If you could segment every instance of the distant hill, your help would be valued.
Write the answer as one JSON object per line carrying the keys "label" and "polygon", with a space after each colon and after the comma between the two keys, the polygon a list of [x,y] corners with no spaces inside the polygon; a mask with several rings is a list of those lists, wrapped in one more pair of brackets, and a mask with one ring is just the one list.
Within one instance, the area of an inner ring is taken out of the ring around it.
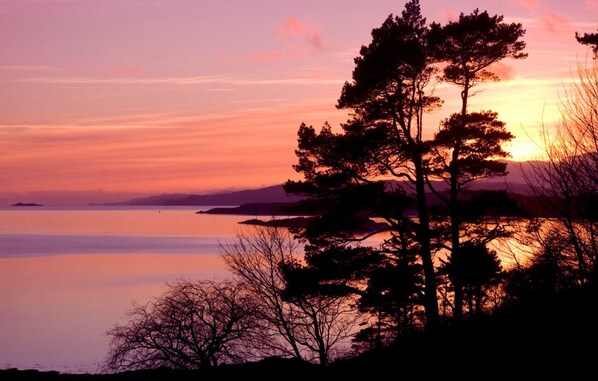
{"label": "distant hill", "polygon": [[[262,188],[222,193],[202,194],[198,195],[188,194],[165,194],[132,199],[124,202],[113,203],[109,205],[148,206],[237,206],[245,204],[278,203],[291,203],[299,201],[302,197],[293,195],[287,195],[281,185],[275,185]],[[528,194],[528,187],[525,181],[525,174],[531,172],[531,165],[541,165],[541,162],[508,162],[508,168],[509,174],[505,177],[497,177],[472,183],[470,190],[508,190],[512,193],[523,194]],[[441,181],[433,181],[436,190],[442,192],[448,189],[447,184]],[[404,185],[409,189],[409,185],[405,183]]]}
{"label": "distant hill", "polygon": [[13,204],[10,206],[17,207],[38,207],[43,206],[42,204],[32,203],[26,203],[18,202],[20,203]]}
{"label": "distant hill", "polygon": [[148,206],[236,206],[244,204],[257,203],[290,203],[299,201],[301,197],[297,196],[288,196],[280,184],[263,188],[256,189],[214,194],[195,195],[181,194],[168,194],[139,198],[133,199],[125,202],[110,204],[113,205]]}

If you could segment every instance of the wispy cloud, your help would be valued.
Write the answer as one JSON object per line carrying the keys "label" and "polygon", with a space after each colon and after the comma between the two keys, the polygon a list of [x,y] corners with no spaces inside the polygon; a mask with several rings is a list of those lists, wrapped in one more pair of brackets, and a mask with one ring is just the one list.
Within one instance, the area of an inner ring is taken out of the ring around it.
{"label": "wispy cloud", "polygon": [[[342,84],[344,80],[340,78],[322,78],[304,77],[282,78],[250,78],[236,77],[224,75],[216,75],[212,76],[169,77],[163,78],[105,78],[83,77],[32,77],[16,79],[13,81],[20,82],[50,84],[85,85],[186,85],[203,85],[207,84],[214,85],[239,86],[256,85],[304,85],[327,84]],[[213,87],[210,89],[221,89],[232,90],[231,88],[225,87],[221,88]]]}
{"label": "wispy cloud", "polygon": [[543,16],[539,18],[540,25],[544,30],[553,34],[558,34],[562,32],[569,31],[572,29],[570,24],[568,20],[555,12],[550,10]]}
{"label": "wispy cloud", "polygon": [[11,135],[0,136],[0,144],[3,148],[3,159],[0,163],[0,182],[11,185],[5,191],[22,191],[34,189],[87,189],[97,187],[114,190],[171,191],[193,188],[202,189],[243,185],[248,186],[279,183],[294,175],[291,166],[296,161],[293,151],[295,147],[297,129],[302,121],[318,126],[327,119],[334,124],[347,118],[346,114],[326,102],[249,109],[205,115],[193,115],[141,114],[128,120],[121,118],[79,121],[68,125],[34,125],[12,126]]}
{"label": "wispy cloud", "polygon": [[[554,10],[549,6],[540,0],[509,0],[527,9],[531,18],[521,18],[521,20],[525,20],[528,25],[531,21],[544,31],[553,34],[570,33],[573,29],[573,23],[560,13]],[[587,6],[594,2],[598,2],[598,0],[585,0]]]}
{"label": "wispy cloud", "polygon": [[315,52],[320,52],[324,50],[324,44],[319,25],[300,21],[294,17],[287,17],[279,26],[274,33],[275,37],[281,41],[285,48],[271,51],[260,51],[250,54],[250,58],[255,61],[262,62],[266,62],[279,61],[288,58],[302,58],[311,55]]}
{"label": "wispy cloud", "polygon": [[319,26],[302,22],[293,17],[288,17],[277,30],[277,35],[282,38],[290,42],[297,38],[304,43],[318,50],[321,50],[323,46]]}
{"label": "wispy cloud", "polygon": [[238,89],[232,88],[205,88],[204,91],[219,92],[226,92],[235,91]]}
{"label": "wispy cloud", "polygon": [[237,84],[242,85],[308,85],[308,86],[320,84],[320,85],[335,84],[344,84],[345,79],[341,78],[309,77],[297,77],[295,78],[264,79],[240,79],[236,81]]}
{"label": "wispy cloud", "polygon": [[510,65],[506,63],[502,62],[496,62],[496,63],[492,65],[489,69],[495,74],[502,80],[505,81],[512,80],[516,75],[515,69]]}
{"label": "wispy cloud", "polygon": [[52,77],[48,76],[42,77],[33,77],[18,79],[14,81],[21,82],[41,83],[54,84],[76,84],[80,85],[84,84],[95,85],[101,84],[114,85],[162,85],[166,84],[179,85],[196,85],[201,84],[224,83],[230,81],[230,77],[222,75],[217,75],[213,76],[201,76],[179,77],[151,78],[105,78],[83,77]]}
{"label": "wispy cloud", "polygon": [[9,71],[39,71],[50,70],[51,68],[46,66],[30,65],[0,65],[0,70]]}

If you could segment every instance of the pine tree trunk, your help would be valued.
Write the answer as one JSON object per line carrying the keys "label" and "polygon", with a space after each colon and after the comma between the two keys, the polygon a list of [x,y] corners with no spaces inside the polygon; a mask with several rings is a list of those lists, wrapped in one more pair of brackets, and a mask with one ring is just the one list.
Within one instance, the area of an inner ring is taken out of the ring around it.
{"label": "pine tree trunk", "polygon": [[440,324],[438,305],[436,277],[431,250],[431,243],[430,224],[426,199],[424,171],[422,162],[420,157],[415,157],[413,161],[415,168],[418,217],[419,217],[419,227],[417,233],[417,240],[420,245],[422,264],[424,270],[425,284],[424,303],[426,319],[426,327],[431,330]]}
{"label": "pine tree trunk", "polygon": [[459,267],[461,262],[458,258],[460,254],[459,252],[460,245],[459,238],[460,226],[458,208],[458,191],[456,179],[456,175],[451,174],[450,205],[450,217],[451,239],[451,254],[455,273],[452,280],[454,292],[454,300],[453,317],[457,320],[462,319],[463,313],[463,289],[459,277],[460,270]]}

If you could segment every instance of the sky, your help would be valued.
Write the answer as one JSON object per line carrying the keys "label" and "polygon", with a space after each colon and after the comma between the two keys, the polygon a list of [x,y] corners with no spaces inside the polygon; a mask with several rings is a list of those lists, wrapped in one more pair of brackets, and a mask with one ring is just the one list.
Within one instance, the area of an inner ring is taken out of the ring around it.
{"label": "sky", "polygon": [[[298,128],[302,121],[317,128],[327,121],[336,126],[348,118],[347,112],[334,108],[344,82],[350,79],[359,48],[371,41],[370,33],[390,14],[401,14],[404,0],[257,0],[249,1],[217,0],[0,0],[0,203],[23,201],[22,197],[77,200],[105,201],[131,194],[172,193],[199,193],[265,186],[299,178],[293,169]],[[516,138],[507,148],[515,161],[538,158],[537,136],[541,123],[549,124],[558,117],[559,96],[572,80],[577,63],[588,58],[590,50],[574,41],[575,32],[594,32],[598,26],[598,0],[421,0],[422,12],[429,22],[445,23],[477,8],[505,16],[505,21],[523,23],[528,60],[505,60],[494,68],[503,80],[483,86],[471,102],[470,110],[489,109],[496,111]],[[437,92],[446,101],[443,107],[426,118],[427,134],[432,137],[441,120],[459,109],[457,90],[442,85]]]}

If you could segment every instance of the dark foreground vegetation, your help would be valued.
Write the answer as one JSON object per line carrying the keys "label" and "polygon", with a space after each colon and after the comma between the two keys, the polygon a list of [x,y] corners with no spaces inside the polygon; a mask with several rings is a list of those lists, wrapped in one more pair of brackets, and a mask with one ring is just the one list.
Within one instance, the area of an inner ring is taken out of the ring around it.
{"label": "dark foreground vegetation", "polygon": [[[598,294],[595,289],[586,287],[569,290],[564,290],[556,294],[539,294],[500,309],[491,316],[487,315],[468,320],[456,325],[441,326],[436,332],[407,335],[391,346],[345,360],[341,359],[325,367],[293,359],[270,358],[257,362],[234,365],[224,365],[201,371],[163,369],[131,371],[114,374],[90,375],[75,375],[33,371],[0,370],[0,379],[8,381],[15,380],[65,380],[132,381],[139,380],[222,380],[235,378],[268,380],[293,379],[297,377],[308,377],[312,379],[360,379],[365,376],[378,378],[390,374],[396,377],[454,376],[463,379],[497,379],[501,377],[531,377],[554,376],[574,379],[595,374],[596,344],[598,340],[598,311],[595,307],[598,303]],[[420,355],[429,348],[434,348],[434,352],[426,360]]]}

